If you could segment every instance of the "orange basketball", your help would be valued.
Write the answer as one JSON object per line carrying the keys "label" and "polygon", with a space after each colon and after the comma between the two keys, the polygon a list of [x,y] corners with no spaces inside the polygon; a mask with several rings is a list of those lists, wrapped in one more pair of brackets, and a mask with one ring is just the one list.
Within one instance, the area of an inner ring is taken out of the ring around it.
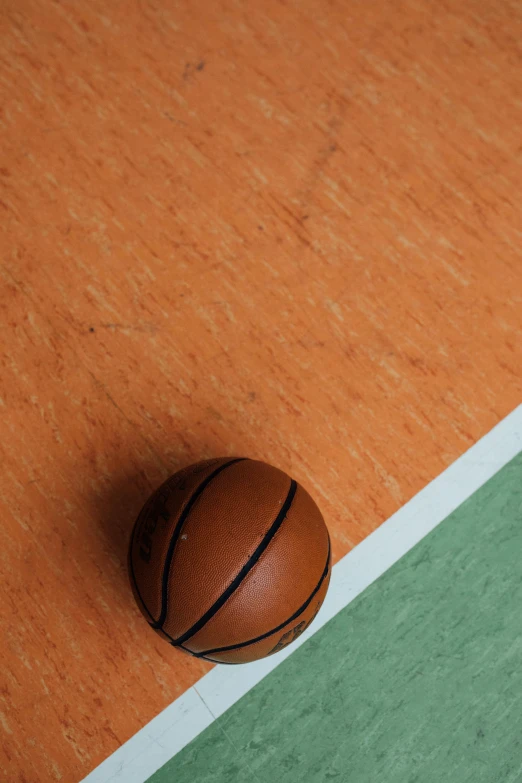
{"label": "orange basketball", "polygon": [[165,639],[193,656],[220,663],[242,663],[252,661],[277,652],[297,638],[313,620],[323,601],[329,584],[331,563],[329,535],[321,513],[308,493],[282,471],[263,462],[237,458],[223,458],[198,463],[178,472],[164,483],[148,500],[135,523],[130,545],[129,568],[135,597],[150,625]]}

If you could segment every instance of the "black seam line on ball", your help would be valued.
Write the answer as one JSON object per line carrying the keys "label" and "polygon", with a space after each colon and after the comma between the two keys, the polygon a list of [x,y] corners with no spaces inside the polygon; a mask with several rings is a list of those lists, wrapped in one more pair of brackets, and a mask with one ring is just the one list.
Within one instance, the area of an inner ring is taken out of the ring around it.
{"label": "black seam line on ball", "polygon": [[209,475],[197,488],[192,494],[179,518],[169,544],[162,577],[162,597],[160,618],[152,624],[153,628],[162,630],[162,626],[166,618],[167,613],[168,593],[168,587],[171,563],[176,545],[183,526],[194,504],[214,478],[225,469],[245,459],[246,458],[236,458],[220,466]]}
{"label": "black seam line on ball", "polygon": [[148,623],[154,628],[154,618],[152,614],[145,603],[139,589],[134,572],[132,561],[132,553],[130,558],[131,562],[131,577],[136,591],[142,605],[148,615],[152,620]]}
{"label": "black seam line on ball", "polygon": [[222,662],[218,660],[206,657],[202,655],[195,653],[188,648],[187,648],[182,645],[175,645],[178,649],[182,649],[191,656],[200,659],[198,660],[203,660],[211,662],[217,664],[223,663],[227,665],[236,665],[236,662]]}
{"label": "black seam line on ball", "polygon": [[252,555],[227,588],[204,615],[187,631],[175,640],[174,646],[181,645],[201,629],[219,610],[236,590],[267,548],[285,519],[293,501],[297,487],[297,483],[292,479],[287,497],[276,518],[256,549]]}
{"label": "black seam line on ball", "polygon": [[233,665],[240,665],[240,662],[234,662],[220,661],[216,659],[206,657],[202,654],[199,654],[194,652],[182,645],[177,645],[177,649],[182,649],[191,656],[197,658],[201,660],[205,660],[216,664]]}
{"label": "black seam line on ball", "polygon": [[141,511],[134,525],[132,532],[131,540],[129,550],[129,554],[130,572],[132,581],[135,589],[143,607],[151,619],[152,623],[148,623],[152,625],[154,622],[154,618],[152,614],[148,608],[141,594],[136,578],[134,571],[133,555],[133,551],[135,538],[135,534],[138,522],[141,515]]}
{"label": "black seam line on ball", "polygon": [[239,665],[235,662],[222,662],[218,660],[206,657],[202,655],[195,653],[188,648],[182,645],[172,645],[177,647],[178,649],[182,649],[190,655],[190,656],[195,657],[201,660],[205,660],[214,663],[218,664],[222,663],[226,665]]}
{"label": "black seam line on ball", "polygon": [[295,620],[305,611],[321,587],[328,574],[330,561],[330,541],[329,544],[326,565],[319,581],[309,597],[301,607],[289,618],[275,628],[255,638],[250,639],[244,642],[224,647],[210,649],[203,651],[199,654],[201,657],[223,652],[240,649],[260,641],[276,633]]}

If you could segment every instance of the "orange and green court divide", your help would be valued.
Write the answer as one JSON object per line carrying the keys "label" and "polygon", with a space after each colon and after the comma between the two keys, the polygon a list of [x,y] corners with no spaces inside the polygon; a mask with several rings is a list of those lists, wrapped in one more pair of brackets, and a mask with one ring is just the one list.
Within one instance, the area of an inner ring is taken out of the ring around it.
{"label": "orange and green court divide", "polygon": [[522,568],[519,561],[522,542],[522,410],[521,406],[335,566],[329,594],[315,625],[282,655],[239,668],[218,666],[88,776],[83,783],[169,783],[173,781],[313,781],[338,780],[437,781],[519,781],[522,774],[520,691],[522,684],[522,645],[518,619],[522,597]]}
{"label": "orange and green court divide", "polygon": [[[381,526],[513,413],[522,402],[521,91],[522,8],[509,0],[324,2],[218,2],[7,0],[0,4],[0,576],[0,780],[9,783],[80,783],[181,697],[190,701],[203,676],[223,677],[207,664],[176,653],[150,630],[137,610],[127,581],[126,554],[131,527],[145,499],[170,473],[199,459],[238,454],[269,461],[302,483],[318,502],[330,530],[334,562],[354,562]],[[258,709],[273,681],[292,700],[293,667],[314,671],[316,648],[338,660],[331,713],[344,718],[348,750],[366,725],[368,754],[391,763],[392,737],[383,737],[378,708],[368,724],[350,724],[345,688],[377,682],[388,713],[404,680],[387,678],[394,659],[375,660],[388,627],[378,614],[401,591],[405,625],[423,704],[432,704],[434,720],[444,721],[421,687],[435,682],[412,623],[419,613],[435,611],[430,558],[447,560],[446,578],[455,576],[470,540],[474,548],[469,591],[478,592],[482,557],[492,564],[492,595],[478,615],[507,623],[516,591],[501,575],[513,565],[499,544],[516,520],[516,448],[513,463],[497,466],[463,497],[464,517],[452,506],[423,541],[422,595],[397,563],[247,694],[230,712],[230,768],[264,777],[276,769],[244,752],[259,733],[260,750],[270,748],[268,716]],[[455,704],[469,704],[480,659],[486,672],[497,662],[501,699],[470,745],[503,731],[501,711],[512,718],[507,666],[516,661],[517,643],[506,627],[483,652],[474,648]],[[184,721],[157,751],[160,771],[175,750],[180,779],[195,762],[227,727],[210,702],[209,729],[184,743]],[[465,638],[455,631],[440,647],[439,673],[458,674]],[[350,650],[328,643],[330,625],[340,630],[368,666],[355,682]],[[444,743],[431,747],[421,727],[410,741],[430,760],[458,753]],[[288,739],[273,755],[303,779],[300,752]],[[310,757],[308,768],[333,775],[345,757],[329,749],[330,764]],[[364,620],[367,605],[377,633],[343,633]],[[516,780],[516,751],[506,751],[505,780]],[[428,515],[424,506],[410,524],[420,537]],[[417,714],[406,697],[397,727]],[[466,614],[459,630],[484,639]],[[239,736],[233,722],[248,727],[249,739]],[[444,509],[445,491],[429,507]],[[254,732],[248,710],[260,713]],[[270,713],[287,714],[276,701]]]}

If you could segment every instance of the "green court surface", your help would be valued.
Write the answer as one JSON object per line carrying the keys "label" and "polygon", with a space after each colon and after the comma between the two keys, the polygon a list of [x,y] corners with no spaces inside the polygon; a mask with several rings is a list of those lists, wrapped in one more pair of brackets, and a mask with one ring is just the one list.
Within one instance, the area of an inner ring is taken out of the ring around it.
{"label": "green court surface", "polygon": [[293,654],[151,777],[148,783],[283,783],[340,781],[352,783],[513,783],[522,781],[522,457],[521,453]]}

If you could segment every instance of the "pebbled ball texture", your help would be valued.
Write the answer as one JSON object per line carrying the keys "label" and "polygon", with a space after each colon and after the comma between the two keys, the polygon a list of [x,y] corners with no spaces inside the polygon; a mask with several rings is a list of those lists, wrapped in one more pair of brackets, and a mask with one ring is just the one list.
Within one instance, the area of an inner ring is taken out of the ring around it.
{"label": "pebbled ball texture", "polygon": [[245,663],[277,652],[297,638],[313,620],[323,601],[329,584],[331,564],[329,535],[320,511],[306,490],[279,469],[260,461],[230,457],[201,462],[181,470],[166,481],[147,501],[134,526],[129,551],[130,578],[138,605],[151,626],[170,643],[195,656],[220,663]]}

